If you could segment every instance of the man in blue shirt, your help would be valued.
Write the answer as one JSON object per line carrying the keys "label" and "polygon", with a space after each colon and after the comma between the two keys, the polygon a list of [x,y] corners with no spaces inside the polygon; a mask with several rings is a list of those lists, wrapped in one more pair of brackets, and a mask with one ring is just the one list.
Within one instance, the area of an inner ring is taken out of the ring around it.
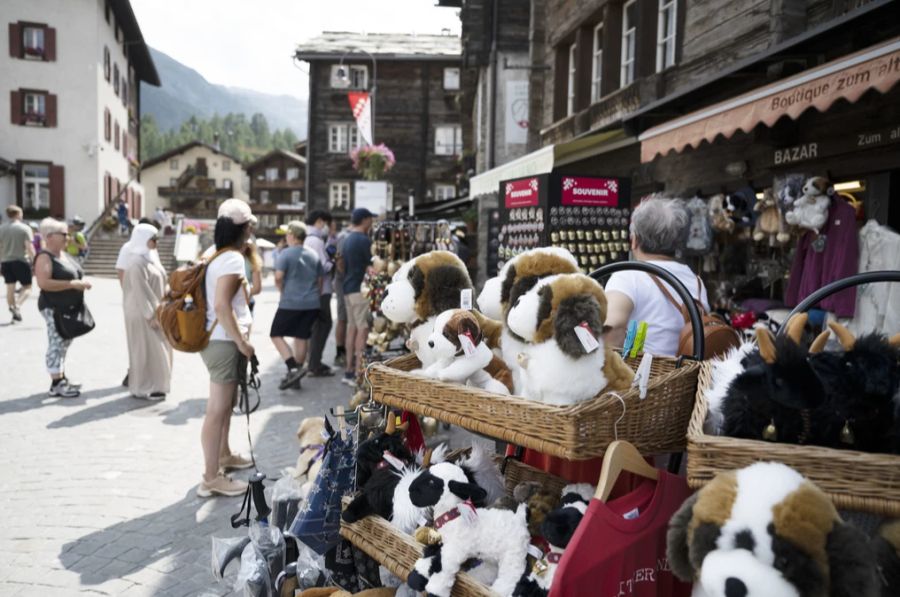
{"label": "man in blue shirt", "polygon": [[355,385],[356,369],[359,365],[367,341],[369,306],[367,298],[361,294],[360,287],[366,272],[371,262],[371,241],[368,235],[375,215],[365,208],[358,208],[352,211],[350,233],[343,242],[338,259],[339,265],[343,270],[343,279],[342,286],[347,313],[346,348],[347,346],[346,369],[342,382],[351,386]]}
{"label": "man in blue shirt", "polygon": [[[283,390],[295,385],[308,372],[303,365],[306,358],[309,339],[315,322],[319,316],[321,291],[324,272],[323,267],[316,252],[303,246],[306,235],[305,225],[299,221],[291,221],[286,226],[287,230],[286,239],[288,247],[280,253],[275,265],[275,283],[281,294],[278,309],[273,320],[270,335],[273,343],[284,360],[288,370],[278,387]],[[294,338],[293,351],[286,341],[285,337]]]}

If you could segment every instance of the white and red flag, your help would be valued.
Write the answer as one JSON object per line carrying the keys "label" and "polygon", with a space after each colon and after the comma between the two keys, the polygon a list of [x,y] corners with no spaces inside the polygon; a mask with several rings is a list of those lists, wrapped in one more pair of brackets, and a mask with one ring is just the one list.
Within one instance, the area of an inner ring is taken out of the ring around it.
{"label": "white and red flag", "polygon": [[373,145],[371,102],[370,94],[367,92],[349,92],[348,95],[349,102],[360,134],[366,145]]}

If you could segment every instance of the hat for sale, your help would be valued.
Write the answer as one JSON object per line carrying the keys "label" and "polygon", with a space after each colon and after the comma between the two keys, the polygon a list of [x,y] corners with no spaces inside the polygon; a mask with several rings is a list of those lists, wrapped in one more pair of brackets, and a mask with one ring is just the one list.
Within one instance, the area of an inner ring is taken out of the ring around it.
{"label": "hat for sale", "polygon": [[218,212],[218,218],[227,218],[232,220],[235,224],[240,225],[251,221],[252,215],[250,207],[246,202],[235,198],[225,200],[219,207]]}
{"label": "hat for sale", "polygon": [[366,208],[357,208],[352,211],[351,216],[351,223],[354,225],[358,225],[364,220],[368,218],[373,218],[377,216]]}

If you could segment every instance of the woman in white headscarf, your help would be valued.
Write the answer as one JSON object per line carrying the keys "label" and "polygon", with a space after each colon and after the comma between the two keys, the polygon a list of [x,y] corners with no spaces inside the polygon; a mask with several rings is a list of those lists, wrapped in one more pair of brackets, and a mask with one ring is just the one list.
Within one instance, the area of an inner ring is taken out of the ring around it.
{"label": "woman in white headscarf", "polygon": [[172,365],[172,351],[160,329],[156,317],[156,309],[166,290],[166,272],[160,261],[157,250],[158,230],[152,224],[139,224],[133,230],[130,241],[125,245],[125,272],[123,282],[124,307],[129,356],[129,369],[128,388],[136,398],[162,400],[169,391]]}

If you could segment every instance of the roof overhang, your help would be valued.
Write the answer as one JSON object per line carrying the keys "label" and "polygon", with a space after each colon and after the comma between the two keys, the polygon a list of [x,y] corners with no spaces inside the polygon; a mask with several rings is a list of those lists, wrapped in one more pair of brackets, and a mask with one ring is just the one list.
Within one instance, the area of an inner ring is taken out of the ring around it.
{"label": "roof overhang", "polygon": [[128,49],[129,57],[135,69],[135,73],[140,80],[154,86],[159,87],[161,82],[147,45],[145,41],[129,0],[112,0],[111,5],[117,21],[122,28]]}
{"label": "roof overhang", "polygon": [[648,162],[671,151],[680,152],[687,147],[697,148],[704,141],[711,142],[720,136],[728,139],[738,131],[749,132],[760,123],[770,127],[783,116],[795,120],[808,109],[814,108],[821,112],[828,110],[840,98],[854,104],[866,91],[874,89],[882,93],[888,92],[900,79],[900,36],[888,41],[779,81],[652,128],[641,135],[641,162]]}
{"label": "roof overhang", "polygon": [[469,196],[473,197],[498,192],[500,181],[549,173],[557,167],[577,162],[631,145],[637,142],[637,138],[629,136],[620,128],[609,131],[577,138],[567,142],[547,146],[471,178]]}

